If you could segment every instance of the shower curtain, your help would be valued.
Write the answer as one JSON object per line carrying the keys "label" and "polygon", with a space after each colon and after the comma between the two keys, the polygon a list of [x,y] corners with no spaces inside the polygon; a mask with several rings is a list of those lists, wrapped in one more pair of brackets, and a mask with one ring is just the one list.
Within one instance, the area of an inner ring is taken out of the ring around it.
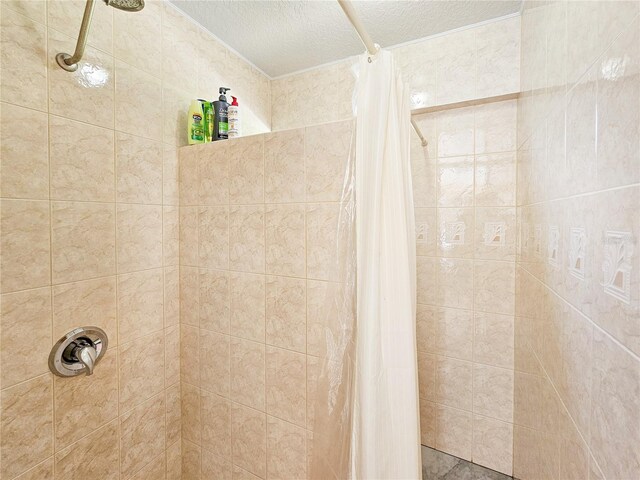
{"label": "shower curtain", "polygon": [[337,247],[341,275],[328,297],[325,331],[326,350],[318,380],[311,479],[420,479],[421,471],[415,313],[416,289],[415,230],[410,163],[410,112],[408,91],[395,67],[391,53],[380,50],[375,56],[364,55],[360,58],[356,94],[356,130],[344,184]]}

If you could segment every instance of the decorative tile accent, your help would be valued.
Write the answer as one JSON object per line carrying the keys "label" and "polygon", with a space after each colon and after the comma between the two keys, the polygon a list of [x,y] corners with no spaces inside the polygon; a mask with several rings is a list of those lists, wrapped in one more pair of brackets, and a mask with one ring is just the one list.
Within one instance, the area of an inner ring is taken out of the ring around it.
{"label": "decorative tile accent", "polygon": [[485,246],[505,246],[506,226],[505,222],[486,222],[484,226],[484,234],[483,236]]}
{"label": "decorative tile accent", "polygon": [[630,232],[608,231],[605,234],[603,273],[603,286],[606,293],[626,303],[630,303],[631,277],[631,273],[632,265],[631,260],[633,253],[632,235]]}
{"label": "decorative tile accent", "polygon": [[416,243],[419,244],[427,244],[428,242],[428,224],[426,223],[418,223],[420,224],[416,224]]}
{"label": "decorative tile accent", "polygon": [[587,241],[585,229],[580,227],[576,227],[571,229],[569,257],[569,272],[575,277],[581,280],[585,279],[586,246]]}
{"label": "decorative tile accent", "polygon": [[445,243],[452,245],[463,245],[465,242],[465,236],[466,224],[463,222],[453,222],[445,224]]}
{"label": "decorative tile accent", "polygon": [[539,225],[535,225],[534,230],[534,254],[538,257],[542,256],[542,226],[538,224]]}
{"label": "decorative tile accent", "polygon": [[548,261],[550,265],[558,267],[558,260],[559,252],[560,234],[558,226],[552,225],[549,227],[548,238]]}

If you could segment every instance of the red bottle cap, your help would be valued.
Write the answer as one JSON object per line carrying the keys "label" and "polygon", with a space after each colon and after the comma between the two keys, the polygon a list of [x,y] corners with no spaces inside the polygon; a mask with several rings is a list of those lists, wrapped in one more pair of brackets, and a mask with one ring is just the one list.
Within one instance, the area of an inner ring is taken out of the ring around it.
{"label": "red bottle cap", "polygon": [[230,97],[234,100],[232,100],[232,104],[230,105],[234,106],[238,106],[237,97],[233,96]]}

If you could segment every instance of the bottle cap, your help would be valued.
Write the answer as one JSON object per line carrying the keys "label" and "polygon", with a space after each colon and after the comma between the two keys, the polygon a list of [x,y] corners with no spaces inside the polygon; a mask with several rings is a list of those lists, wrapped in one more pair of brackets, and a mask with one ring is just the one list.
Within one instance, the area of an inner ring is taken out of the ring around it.
{"label": "bottle cap", "polygon": [[234,100],[232,100],[232,104],[230,105],[234,106],[238,106],[237,97],[233,96],[230,97]]}

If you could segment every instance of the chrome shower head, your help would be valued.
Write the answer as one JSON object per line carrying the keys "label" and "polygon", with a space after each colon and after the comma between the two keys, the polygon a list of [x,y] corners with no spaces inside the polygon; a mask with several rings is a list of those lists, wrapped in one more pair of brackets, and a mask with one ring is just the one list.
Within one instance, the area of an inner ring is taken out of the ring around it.
{"label": "chrome shower head", "polygon": [[143,0],[103,0],[107,5],[124,11],[135,12],[139,11],[143,9],[145,5]]}

